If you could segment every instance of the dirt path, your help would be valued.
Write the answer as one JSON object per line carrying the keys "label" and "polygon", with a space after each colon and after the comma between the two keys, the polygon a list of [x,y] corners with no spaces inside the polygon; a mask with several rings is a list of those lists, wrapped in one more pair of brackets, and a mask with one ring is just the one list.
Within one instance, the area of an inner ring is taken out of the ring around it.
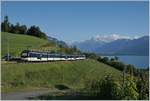
{"label": "dirt path", "polygon": [[39,90],[29,91],[25,91],[15,92],[5,93],[1,93],[1,99],[4,100],[23,100],[27,99],[31,97],[34,97],[42,95],[51,92],[47,89],[42,89],[44,90]]}

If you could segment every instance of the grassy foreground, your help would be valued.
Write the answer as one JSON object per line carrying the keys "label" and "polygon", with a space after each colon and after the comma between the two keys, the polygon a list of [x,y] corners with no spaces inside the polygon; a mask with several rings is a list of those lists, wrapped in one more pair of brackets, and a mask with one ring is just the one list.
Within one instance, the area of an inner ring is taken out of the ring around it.
{"label": "grassy foreground", "polygon": [[100,63],[94,60],[82,60],[80,61],[61,61],[57,62],[41,63],[2,63],[1,73],[2,79],[1,78],[2,84],[2,92],[13,91],[18,89],[22,89],[24,88],[28,89],[44,87],[47,88],[52,88],[56,85],[61,84],[73,89],[79,89],[83,87],[86,82],[92,79],[98,79],[102,78],[107,74],[112,74],[118,81],[121,76],[121,72],[109,66],[102,63]]}

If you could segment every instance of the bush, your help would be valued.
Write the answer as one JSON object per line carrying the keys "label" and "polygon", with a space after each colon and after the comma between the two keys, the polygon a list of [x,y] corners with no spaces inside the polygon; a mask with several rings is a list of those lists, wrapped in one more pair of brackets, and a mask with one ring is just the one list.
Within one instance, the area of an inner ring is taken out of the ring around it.
{"label": "bush", "polygon": [[107,57],[105,57],[101,59],[101,62],[108,64],[109,62],[109,58]]}
{"label": "bush", "polygon": [[93,59],[97,60],[98,58],[98,56],[94,53],[83,53],[86,57],[87,58]]}
{"label": "bush", "polygon": [[111,57],[110,61],[108,57],[102,57],[104,58],[99,57],[97,60],[100,62],[102,62],[115,68],[121,71],[123,71],[125,67],[125,64],[121,62],[119,62],[115,57],[114,59],[112,58]]}
{"label": "bush", "polygon": [[121,95],[120,96],[121,92],[120,94],[121,89],[120,84],[113,79],[112,76],[108,75],[106,76],[105,77],[105,78],[101,80],[94,80],[89,84],[88,85],[86,88],[87,88],[89,95],[95,99],[108,99],[106,100],[115,99],[113,100],[117,99],[120,99]]}
{"label": "bush", "polygon": [[121,62],[115,61],[111,61],[113,62],[108,62],[109,65],[116,68],[117,69],[121,71],[123,71],[125,67],[125,66],[126,65]]}

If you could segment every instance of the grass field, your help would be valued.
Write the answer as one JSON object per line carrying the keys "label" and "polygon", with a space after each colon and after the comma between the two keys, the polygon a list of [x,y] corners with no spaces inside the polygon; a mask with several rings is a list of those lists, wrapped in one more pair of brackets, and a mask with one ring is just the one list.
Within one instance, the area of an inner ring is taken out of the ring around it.
{"label": "grass field", "polygon": [[[22,51],[28,49],[34,49],[53,50],[58,49],[52,44],[51,44],[46,40],[42,39],[32,36],[18,34],[14,34],[5,32],[1,32],[1,55],[3,56],[7,54],[8,47],[9,45],[9,51],[12,56],[19,56]],[[46,46],[48,47],[45,47]]]}
{"label": "grass field", "polygon": [[61,61],[57,62],[41,63],[2,63],[1,73],[2,77],[2,92],[12,91],[18,89],[26,88],[26,90],[29,86],[30,90],[32,88],[42,88],[40,87],[52,88],[56,85],[61,84],[59,85],[64,85],[70,88],[75,89],[82,88],[86,82],[92,79],[98,79],[102,78],[106,75],[108,74],[112,74],[115,78],[119,80],[119,77],[121,77],[121,72],[109,66],[102,63],[100,63],[94,60],[82,60],[80,61]]}
{"label": "grass field", "polygon": [[[81,61],[60,61],[56,62],[38,63],[21,63],[3,62],[2,60],[1,71],[2,92],[6,92],[20,90],[25,90],[29,89],[29,90],[37,88],[55,88],[56,85],[63,85],[70,88],[74,89],[78,89],[83,88],[86,83],[93,79],[100,79],[104,77],[104,76],[108,74],[112,74],[115,78],[119,80],[121,76],[121,72],[109,66],[94,60],[83,60]],[[1,52],[3,57],[7,53],[8,41],[9,43],[9,50],[11,55],[14,56],[19,56],[21,52],[22,51],[30,47],[30,49],[39,49],[58,50],[62,48],[57,47],[53,44],[50,43],[46,40],[41,39],[31,36],[2,32],[1,34],[2,44],[2,48]]]}

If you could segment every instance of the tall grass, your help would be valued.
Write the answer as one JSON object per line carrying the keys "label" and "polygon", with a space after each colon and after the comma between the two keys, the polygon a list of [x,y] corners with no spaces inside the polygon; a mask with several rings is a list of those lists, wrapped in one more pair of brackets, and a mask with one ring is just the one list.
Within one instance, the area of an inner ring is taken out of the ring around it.
{"label": "tall grass", "polygon": [[67,61],[43,63],[14,63],[10,64],[6,63],[2,64],[2,70],[1,68],[2,74],[2,87],[4,92],[6,88],[12,89],[10,88],[24,87],[28,86],[35,87],[54,87],[54,86],[59,84],[63,84],[71,88],[75,89],[82,88],[84,87],[84,83],[90,79],[96,78],[94,79],[103,78],[106,73],[110,73],[118,80],[121,74],[120,71],[117,70],[111,67],[104,64],[98,62],[94,60],[87,60],[81,61],[83,60],[80,61]]}

